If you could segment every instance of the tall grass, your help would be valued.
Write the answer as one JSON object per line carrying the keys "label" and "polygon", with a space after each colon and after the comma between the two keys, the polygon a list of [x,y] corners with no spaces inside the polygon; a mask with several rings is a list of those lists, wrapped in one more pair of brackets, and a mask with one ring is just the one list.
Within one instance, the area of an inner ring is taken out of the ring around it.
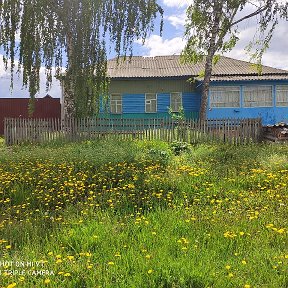
{"label": "tall grass", "polygon": [[[195,145],[175,157],[172,146],[159,141],[88,141],[78,144],[14,147],[8,151],[3,146],[0,158],[0,252],[1,287],[147,287],[247,287],[288,287],[288,243],[287,236],[288,222],[287,205],[288,147],[268,144],[235,147],[222,145]],[[24,267],[17,267],[22,260]]]}

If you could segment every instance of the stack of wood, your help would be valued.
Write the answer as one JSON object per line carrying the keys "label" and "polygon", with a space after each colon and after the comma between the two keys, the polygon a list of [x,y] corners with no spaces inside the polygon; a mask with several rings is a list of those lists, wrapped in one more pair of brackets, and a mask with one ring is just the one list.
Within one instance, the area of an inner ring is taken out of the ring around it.
{"label": "stack of wood", "polygon": [[264,138],[268,140],[276,142],[279,141],[288,141],[288,123],[281,122],[274,125],[268,125],[265,127],[264,128]]}

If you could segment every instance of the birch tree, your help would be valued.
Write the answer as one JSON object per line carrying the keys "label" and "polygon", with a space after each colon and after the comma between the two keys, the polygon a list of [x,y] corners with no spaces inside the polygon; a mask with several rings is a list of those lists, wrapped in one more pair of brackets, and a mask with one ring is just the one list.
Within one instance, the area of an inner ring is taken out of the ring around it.
{"label": "birch tree", "polygon": [[[287,16],[288,6],[287,1],[269,0],[194,0],[192,4],[188,7],[186,14],[187,18],[185,28],[185,35],[187,43],[182,53],[182,58],[184,62],[193,63],[204,61],[205,65],[204,78],[203,82],[200,112],[199,118],[205,121],[208,101],[209,85],[212,72],[212,66],[217,63],[220,55],[233,49],[239,39],[238,37],[240,29],[239,24],[253,17],[257,23],[257,30],[255,35],[251,37],[251,41],[246,49],[252,53],[251,58],[256,63],[259,73],[261,73],[261,62],[263,54],[267,49],[272,38],[274,30],[280,19],[288,20]],[[242,10],[249,5],[249,14],[238,17],[244,12]]]}
{"label": "birch tree", "polygon": [[[145,39],[148,33],[153,30],[156,16],[163,13],[162,8],[153,0],[0,0],[0,46],[4,51],[4,61],[7,68],[11,62],[11,82],[13,86],[13,75],[14,69],[23,74],[23,87],[28,87],[31,99],[35,97],[40,85],[39,77],[40,67],[45,66],[47,85],[48,89],[52,82],[53,69],[56,69],[56,76],[61,77],[61,68],[65,66],[65,107],[67,116],[86,116],[98,112],[99,95],[107,92],[107,49],[114,49],[118,57],[121,53],[127,55],[132,53],[132,45],[135,39]],[[20,63],[16,68],[15,63]]]}

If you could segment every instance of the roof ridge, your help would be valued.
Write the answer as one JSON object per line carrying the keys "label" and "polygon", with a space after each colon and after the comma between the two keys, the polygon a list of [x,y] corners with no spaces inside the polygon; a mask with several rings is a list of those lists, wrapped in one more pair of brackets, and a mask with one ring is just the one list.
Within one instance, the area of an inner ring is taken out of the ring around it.
{"label": "roof ridge", "polygon": [[[132,55],[131,57],[129,56],[125,56],[123,55],[119,56],[119,60],[121,58],[131,59],[129,58],[138,58],[149,59],[166,57],[175,57],[175,56],[179,57],[182,55],[178,54],[174,54],[170,55],[169,54],[165,55],[157,55],[153,56],[141,55],[143,56],[137,55]],[[113,60],[117,60],[118,58],[117,56],[110,59],[106,59],[109,61]]]}
{"label": "roof ridge", "polygon": [[[282,70],[286,73],[281,72],[277,72],[271,73],[272,72],[261,73],[261,74],[254,72],[256,73],[245,73],[241,74],[237,73],[231,73],[227,74],[223,73],[222,74],[216,73],[218,74],[212,74],[212,76],[260,76],[258,77],[265,76],[272,76],[283,75],[287,75],[288,73],[288,71],[284,70]],[[276,67],[275,69],[277,69]]]}
{"label": "roof ridge", "polygon": [[[246,64],[257,65],[257,64],[250,62],[245,60],[237,59],[230,57],[222,55],[221,54],[220,58],[223,57],[236,61],[242,62]],[[270,66],[261,64],[262,67],[270,68],[278,70],[281,70],[285,72],[288,72],[288,70],[283,69],[281,68],[277,68]]]}

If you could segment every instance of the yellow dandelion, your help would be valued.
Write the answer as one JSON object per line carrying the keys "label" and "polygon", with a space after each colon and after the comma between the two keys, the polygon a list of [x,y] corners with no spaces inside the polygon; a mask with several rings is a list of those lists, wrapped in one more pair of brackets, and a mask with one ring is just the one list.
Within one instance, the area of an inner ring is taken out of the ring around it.
{"label": "yellow dandelion", "polygon": [[245,283],[244,288],[251,288],[251,285],[247,284],[246,285]]}
{"label": "yellow dandelion", "polygon": [[44,284],[48,284],[52,281],[49,279],[45,279],[44,282]]}
{"label": "yellow dandelion", "polygon": [[15,282],[10,284],[6,287],[8,288],[12,288],[16,287],[16,283]]}
{"label": "yellow dandelion", "polygon": [[228,271],[229,269],[230,271],[231,267],[230,265],[226,265],[225,267]]}
{"label": "yellow dandelion", "polygon": [[71,274],[70,273],[66,273],[62,276],[67,277],[71,276]]}
{"label": "yellow dandelion", "polygon": [[112,266],[112,265],[116,264],[115,263],[111,261],[107,263],[109,264],[108,265]]}
{"label": "yellow dandelion", "polygon": [[153,271],[154,270],[150,269],[146,272],[149,274],[153,273]]}

